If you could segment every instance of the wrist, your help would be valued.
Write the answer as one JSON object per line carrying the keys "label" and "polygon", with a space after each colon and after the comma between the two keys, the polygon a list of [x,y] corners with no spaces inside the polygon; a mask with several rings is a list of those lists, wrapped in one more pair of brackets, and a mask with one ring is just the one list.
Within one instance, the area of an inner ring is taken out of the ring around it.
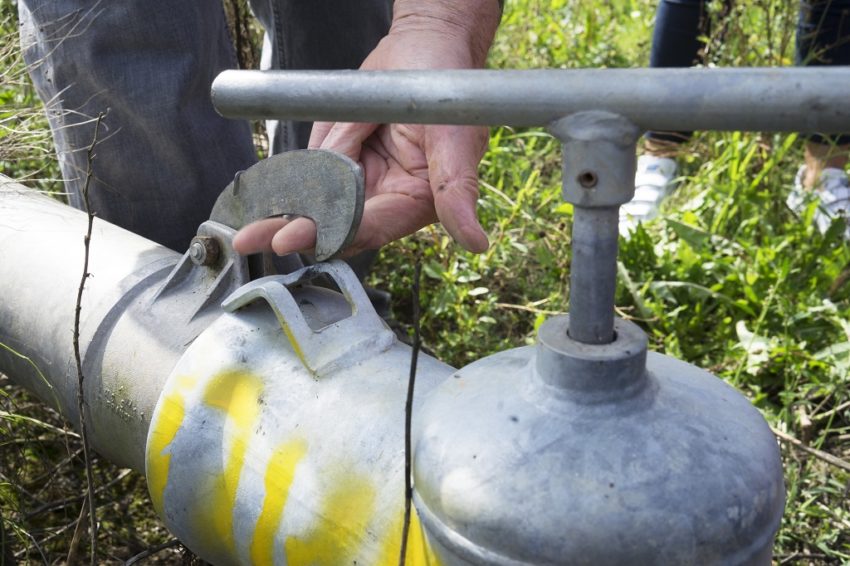
{"label": "wrist", "polygon": [[466,0],[459,2],[455,0],[395,0],[393,10],[393,20],[390,33],[424,33],[438,37],[436,41],[445,40],[466,46],[470,55],[470,67],[483,67],[501,17],[501,0]]}

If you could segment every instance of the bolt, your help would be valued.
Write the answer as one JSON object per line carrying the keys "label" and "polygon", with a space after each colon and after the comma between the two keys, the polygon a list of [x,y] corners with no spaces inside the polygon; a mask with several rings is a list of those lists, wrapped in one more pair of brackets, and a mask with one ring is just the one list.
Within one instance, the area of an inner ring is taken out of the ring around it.
{"label": "bolt", "polygon": [[200,266],[207,266],[211,265],[218,259],[219,253],[219,246],[217,241],[213,237],[197,236],[191,241],[188,253],[189,257],[194,264]]}
{"label": "bolt", "polygon": [[578,175],[577,180],[580,185],[584,188],[588,189],[592,188],[596,186],[598,182],[598,178],[594,171],[585,170]]}

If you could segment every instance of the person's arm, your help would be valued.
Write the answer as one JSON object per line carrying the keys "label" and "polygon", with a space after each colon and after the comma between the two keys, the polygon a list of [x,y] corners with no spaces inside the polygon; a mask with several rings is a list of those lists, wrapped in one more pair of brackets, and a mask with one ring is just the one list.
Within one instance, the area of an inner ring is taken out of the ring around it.
{"label": "person's arm", "polygon": [[[481,252],[488,248],[488,240],[475,215],[478,190],[477,166],[486,148],[487,128],[460,126],[385,125],[364,123],[316,123],[311,136],[310,147],[333,150],[346,154],[364,167],[367,200],[360,229],[348,253],[377,248],[439,220],[458,243],[470,251]],[[483,67],[501,16],[500,3],[496,0],[396,0],[391,29],[360,67],[364,70],[478,68]],[[279,254],[309,250],[315,245],[315,226],[307,218],[289,222],[282,219],[267,219],[244,228],[234,240],[234,247],[241,253],[271,250]]]}
{"label": "person's arm", "polygon": [[[425,68],[482,68],[486,61],[487,54],[492,43],[501,15],[500,3],[496,0],[465,0],[461,2],[454,0],[395,0],[394,5],[393,21],[388,36],[412,34],[422,34],[423,38],[435,39],[444,46],[452,48],[451,59],[441,62],[434,60],[432,65]],[[427,59],[427,50],[422,55]],[[409,68],[421,68],[414,65]]]}

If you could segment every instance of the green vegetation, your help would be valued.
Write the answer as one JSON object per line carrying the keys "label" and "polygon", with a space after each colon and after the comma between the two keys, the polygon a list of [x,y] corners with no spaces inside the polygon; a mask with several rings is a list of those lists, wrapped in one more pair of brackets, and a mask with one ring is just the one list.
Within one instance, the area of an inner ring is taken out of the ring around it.
{"label": "green vegetation", "polygon": [[[745,392],[776,429],[840,459],[850,460],[850,249],[837,225],[822,236],[808,217],[797,219],[783,204],[803,154],[797,135],[699,133],[681,157],[681,186],[658,219],[621,244],[617,312],[643,325],[654,349],[708,369]],[[480,217],[491,238],[491,250],[479,256],[463,252],[436,226],[385,248],[371,284],[393,291],[395,316],[409,325],[411,277],[416,259],[423,261],[422,329],[425,348],[447,362],[459,367],[490,353],[532,342],[538,325],[551,313],[563,312],[567,306],[571,208],[560,199],[559,145],[543,131],[495,128],[481,170]],[[8,382],[0,380],[0,514],[27,562],[52,561],[65,556],[79,508],[83,476],[76,441],[59,420]],[[646,65],[656,1],[509,0],[490,64],[494,67],[611,67]],[[850,564],[850,473],[782,442],[788,504],[775,549],[777,563]],[[32,90],[21,78],[22,67],[10,47],[15,26],[12,11],[3,4],[0,99],[0,170],[14,177],[57,178],[56,167],[44,151],[50,145],[45,120],[27,111],[36,105]],[[737,3],[731,14],[717,21],[713,37],[707,38],[709,59],[716,65],[788,65],[793,59],[793,35],[797,3],[779,0]],[[148,507],[142,479],[98,462],[99,485],[112,484],[97,496],[103,505],[101,540],[105,560],[123,558],[169,538]],[[39,505],[78,498],[33,516]]]}
{"label": "green vegetation", "polygon": [[[682,183],[661,217],[621,244],[618,314],[636,320],[649,334],[652,348],[710,370],[747,394],[775,428],[845,460],[850,456],[850,283],[850,250],[837,224],[823,237],[808,218],[797,219],[784,203],[803,153],[796,135],[705,133],[697,135],[680,159]],[[436,227],[386,249],[374,284],[388,286],[400,302],[395,312],[404,317],[414,258],[421,256],[424,268],[422,329],[426,347],[457,367],[487,354],[534,341],[536,327],[550,314],[567,310],[571,208],[560,199],[559,144],[539,130],[496,129],[481,168],[481,220],[490,233],[491,249],[481,256],[463,253]],[[615,67],[647,65],[655,1],[596,2],[527,0],[510,4],[490,60],[493,67]],[[850,563],[850,474],[783,445],[788,505],[775,550],[779,562]],[[737,3],[733,13],[715,27],[726,41],[709,43],[711,60],[719,65],[788,65],[793,59],[794,2]]]}

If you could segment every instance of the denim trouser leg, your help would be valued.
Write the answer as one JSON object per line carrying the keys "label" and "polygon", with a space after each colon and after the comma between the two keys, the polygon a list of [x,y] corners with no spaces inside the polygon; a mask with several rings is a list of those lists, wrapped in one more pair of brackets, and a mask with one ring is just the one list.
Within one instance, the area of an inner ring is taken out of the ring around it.
{"label": "denim trouser leg", "polygon": [[[217,196],[238,171],[257,161],[247,122],[224,119],[213,110],[209,94],[211,82],[221,70],[237,67],[220,0],[167,1],[163,0],[125,0],[121,2],[73,0],[19,0],[22,45],[33,82],[46,107],[71,204],[79,207],[87,166],[86,151],[94,135],[93,118],[106,111],[93,164],[94,179],[90,191],[92,209],[102,218],[177,250],[185,250],[198,225],[206,219]],[[257,13],[275,34],[276,66],[284,68],[323,68],[356,67],[390,26],[390,0],[358,2],[347,0],[279,0],[253,3]],[[280,150],[304,146],[309,134],[309,125],[300,125],[279,144]]]}
{"label": "denim trouser leg", "polygon": [[[801,0],[798,20],[796,57],[798,65],[850,65],[850,0]],[[660,0],[657,10],[650,64],[654,67],[688,67],[697,62],[702,44],[698,39],[700,35],[708,33],[705,6],[708,0]],[[672,142],[680,142],[690,138],[691,132],[651,132],[646,135],[651,139]],[[824,137],[812,136],[812,140],[824,143],[850,144],[850,135]]]}
{"label": "denim trouser leg", "polygon": [[[796,64],[801,65],[813,66],[830,65],[850,65],[850,0],[801,0],[796,37]],[[814,135],[807,138],[817,143],[850,145],[850,135],[844,134],[836,136],[826,136]]]}
{"label": "denim trouser leg", "polygon": [[[650,67],[671,67],[676,68],[689,67],[700,62],[700,52],[704,46],[699,36],[708,35],[710,20],[707,10],[707,0],[660,0],[657,7],[650,59]],[[671,143],[681,143],[690,139],[692,132],[648,132],[646,137],[655,141]]]}
{"label": "denim trouser leg", "polygon": [[[267,31],[263,55],[263,69],[356,69],[389,29],[392,15],[392,0],[251,0],[252,10]],[[307,147],[312,123],[288,122],[280,126],[273,123],[269,128],[272,153]]]}
{"label": "denim trouser leg", "polygon": [[107,112],[99,134],[90,193],[91,206],[98,216],[176,250],[185,250],[198,225],[206,219],[216,198],[237,172],[256,161],[248,123],[223,119],[213,110],[209,94],[210,84],[219,71],[237,66],[219,0],[198,0],[175,2],[168,0],[125,0],[121,2],[89,2],[82,0],[20,0],[21,32],[25,59],[36,88],[46,107],[71,204],[80,207],[87,164],[86,151],[94,136],[94,118],[101,112]]}
{"label": "denim trouser leg", "polygon": [[657,7],[650,57],[650,67],[689,67],[699,62],[700,50],[704,47],[699,36],[707,33],[709,20],[706,8],[707,0],[660,0]]}

